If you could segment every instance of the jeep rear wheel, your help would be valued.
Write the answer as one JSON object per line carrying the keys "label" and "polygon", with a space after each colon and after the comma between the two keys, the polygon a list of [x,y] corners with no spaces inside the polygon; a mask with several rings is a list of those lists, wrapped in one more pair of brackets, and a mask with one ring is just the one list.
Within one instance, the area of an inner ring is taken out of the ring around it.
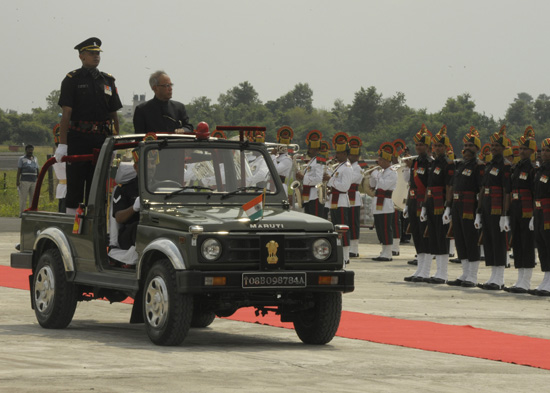
{"label": "jeep rear wheel", "polygon": [[77,298],[74,284],[66,280],[65,270],[59,250],[55,249],[49,249],[40,256],[33,278],[32,297],[33,306],[37,320],[43,328],[59,329],[67,327],[70,323],[74,315],[77,303]]}
{"label": "jeep rear wheel", "polygon": [[143,294],[143,311],[145,324],[147,333],[151,341],[158,345],[172,346],[181,344],[184,340],[189,330],[193,311],[193,299],[191,295],[181,294],[176,291],[177,288],[175,271],[171,264],[168,260],[161,260],[154,265],[149,272],[146,279]]}
{"label": "jeep rear wheel", "polygon": [[302,312],[294,321],[295,330],[301,341],[307,344],[321,345],[330,342],[335,335],[339,325],[342,307],[342,295],[339,291],[335,293],[314,293],[314,298],[315,306]]}

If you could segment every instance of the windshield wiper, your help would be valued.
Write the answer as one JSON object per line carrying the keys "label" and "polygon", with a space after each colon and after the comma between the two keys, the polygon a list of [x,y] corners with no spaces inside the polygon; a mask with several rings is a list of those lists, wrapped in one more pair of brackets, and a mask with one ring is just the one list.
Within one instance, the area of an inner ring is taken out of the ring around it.
{"label": "windshield wiper", "polygon": [[210,192],[206,194],[209,198],[210,197],[212,193],[212,189],[208,187],[200,186],[184,186],[180,189],[172,192],[166,195],[164,199],[168,199],[176,195],[178,195],[184,192],[189,189],[198,190],[206,190],[210,191]]}
{"label": "windshield wiper", "polygon": [[242,192],[249,191],[263,191],[264,188],[263,187],[251,186],[247,186],[243,187],[240,187],[233,191],[229,192],[226,194],[222,195],[221,199],[224,199],[230,196],[235,195]]}

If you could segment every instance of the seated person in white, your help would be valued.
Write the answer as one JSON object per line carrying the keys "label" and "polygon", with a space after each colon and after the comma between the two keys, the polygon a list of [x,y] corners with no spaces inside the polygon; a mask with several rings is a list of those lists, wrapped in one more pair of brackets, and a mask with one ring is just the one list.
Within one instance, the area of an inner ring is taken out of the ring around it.
{"label": "seated person in white", "polygon": [[119,167],[115,179],[117,185],[113,190],[113,195],[110,214],[110,247],[109,256],[113,259],[127,265],[135,265],[138,260],[138,255],[135,249],[135,236],[139,219],[139,215],[140,203],[138,195],[138,184],[137,173],[135,167],[138,165],[131,162],[122,162]]}

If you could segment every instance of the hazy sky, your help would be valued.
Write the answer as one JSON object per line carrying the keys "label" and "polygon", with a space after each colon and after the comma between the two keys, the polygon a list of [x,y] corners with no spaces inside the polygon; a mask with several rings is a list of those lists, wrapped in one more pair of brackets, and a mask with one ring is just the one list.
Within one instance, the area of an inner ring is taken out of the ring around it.
{"label": "hazy sky", "polygon": [[549,75],[550,1],[457,0],[332,0],[250,0],[154,1],[2,0],[0,15],[0,39],[2,51],[0,108],[28,112],[35,107],[46,107],[45,97],[53,90],[58,89],[65,74],[81,65],[74,46],[92,35],[103,41],[100,69],[114,75],[123,104],[131,104],[133,93],[152,95],[147,81],[150,73],[163,68],[175,82],[174,99],[188,104],[194,97],[207,96],[214,104],[220,94],[246,80],[254,86],[263,102],[276,99],[291,90],[298,83],[307,83],[313,89],[314,107],[330,109],[337,98],[351,105],[355,93],[362,87],[374,86],[386,98],[403,91],[410,107],[436,112],[443,107],[448,98],[469,92],[479,111],[500,119],[519,92],[527,92],[535,98],[541,93],[550,94]]}

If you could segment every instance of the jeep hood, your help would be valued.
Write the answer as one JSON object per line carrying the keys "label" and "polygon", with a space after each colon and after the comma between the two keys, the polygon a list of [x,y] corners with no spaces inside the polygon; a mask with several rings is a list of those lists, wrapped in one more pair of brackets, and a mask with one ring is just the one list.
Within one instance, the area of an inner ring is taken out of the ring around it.
{"label": "jeep hood", "polygon": [[240,206],[194,206],[189,208],[183,207],[174,208],[158,207],[152,207],[149,211],[152,219],[164,228],[180,230],[187,230],[190,225],[201,225],[206,232],[215,231],[279,231],[283,232],[290,231],[331,232],[335,229],[330,221],[312,215],[294,211],[288,211],[278,207],[266,206],[263,218],[256,221],[250,221]]}

